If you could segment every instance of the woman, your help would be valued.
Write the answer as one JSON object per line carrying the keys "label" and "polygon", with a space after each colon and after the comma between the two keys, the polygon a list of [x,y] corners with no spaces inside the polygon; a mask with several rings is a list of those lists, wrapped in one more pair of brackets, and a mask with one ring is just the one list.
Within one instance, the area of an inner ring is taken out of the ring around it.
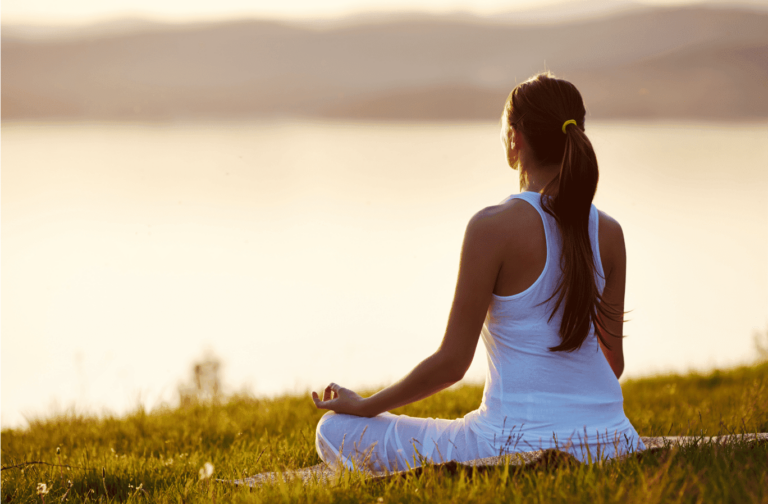
{"label": "woman", "polygon": [[[597,159],[584,130],[585,109],[580,94],[571,83],[543,73],[517,86],[509,95],[503,112],[501,137],[510,167],[519,170],[521,193],[476,214],[468,224],[462,249],[458,282],[445,336],[438,350],[398,382],[367,398],[333,383],[324,390],[322,399],[312,392],[316,407],[330,410],[317,425],[316,446],[323,461],[379,471],[403,470],[425,461],[461,461],[554,447],[572,454],[581,461],[604,459],[645,448],[624,413],[622,392],[618,382],[623,370],[622,332],[626,261],[622,230],[618,223],[592,205],[598,179]],[[487,351],[488,369],[482,403],[478,409],[457,420],[414,418],[389,414],[389,410],[427,397],[461,380],[471,363],[480,333]]]}

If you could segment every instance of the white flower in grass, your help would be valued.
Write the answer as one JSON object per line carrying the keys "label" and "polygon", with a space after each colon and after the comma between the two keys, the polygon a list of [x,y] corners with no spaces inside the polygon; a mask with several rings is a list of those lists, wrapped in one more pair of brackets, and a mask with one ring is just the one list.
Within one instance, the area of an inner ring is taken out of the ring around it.
{"label": "white flower in grass", "polygon": [[46,495],[49,491],[46,483],[38,483],[37,488],[37,494],[42,496]]}
{"label": "white flower in grass", "polygon": [[199,470],[199,476],[201,480],[206,479],[212,476],[214,470],[214,466],[209,462],[206,462],[203,467]]}

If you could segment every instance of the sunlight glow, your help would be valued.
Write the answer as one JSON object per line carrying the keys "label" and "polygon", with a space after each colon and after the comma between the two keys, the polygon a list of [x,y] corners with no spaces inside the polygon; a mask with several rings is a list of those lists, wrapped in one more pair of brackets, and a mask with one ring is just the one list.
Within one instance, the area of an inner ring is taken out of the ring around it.
{"label": "sunlight glow", "polygon": [[[312,0],[287,0],[280,2],[237,0],[221,0],[217,2],[198,0],[71,0],[67,2],[56,0],[7,0],[2,3],[2,23],[8,25],[16,24],[33,25],[68,25],[90,23],[125,18],[136,18],[167,22],[211,21],[245,17],[253,17],[287,19],[327,19],[367,13],[422,12],[437,14],[464,12],[482,16],[519,11],[569,9],[601,10],[637,4],[624,0],[417,0],[325,0],[320,2]],[[696,3],[712,3],[707,0],[642,0],[641,4],[658,5],[680,5]],[[751,0],[750,4],[768,5],[768,0]]]}

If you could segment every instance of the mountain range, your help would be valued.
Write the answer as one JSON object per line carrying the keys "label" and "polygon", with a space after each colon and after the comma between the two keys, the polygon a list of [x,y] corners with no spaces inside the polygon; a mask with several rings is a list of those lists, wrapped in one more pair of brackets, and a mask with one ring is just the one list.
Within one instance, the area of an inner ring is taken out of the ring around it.
{"label": "mountain range", "polygon": [[497,120],[508,92],[518,83],[545,69],[573,82],[581,90],[590,118],[625,119],[758,120],[768,118],[768,10],[702,6],[617,10],[595,16],[552,21],[522,21],[513,17],[482,18],[466,14],[365,17],[342,23],[308,23],[253,20],[177,25],[139,22],[37,37],[4,27],[2,34],[2,120],[75,120],[159,121],[291,117],[375,120]]}

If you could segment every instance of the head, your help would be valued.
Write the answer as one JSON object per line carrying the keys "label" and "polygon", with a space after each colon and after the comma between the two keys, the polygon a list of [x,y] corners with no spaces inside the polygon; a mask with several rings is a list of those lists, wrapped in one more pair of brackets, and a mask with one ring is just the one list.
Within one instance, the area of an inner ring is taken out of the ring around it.
{"label": "head", "polygon": [[510,166],[521,169],[521,183],[526,178],[521,161],[523,156],[533,161],[532,165],[553,170],[554,176],[541,192],[545,196],[542,200],[544,208],[557,221],[563,240],[563,275],[560,285],[552,296],[556,301],[552,316],[564,305],[564,309],[560,332],[562,342],[551,351],[572,351],[578,349],[587,337],[590,329],[599,323],[597,312],[603,313],[595,281],[594,257],[588,233],[589,215],[598,180],[598,167],[595,153],[584,129],[585,109],[580,93],[573,84],[543,72],[515,87],[507,99],[502,116],[502,138]]}
{"label": "head", "polygon": [[[519,160],[519,144],[523,143],[538,165],[562,164],[568,135],[578,134],[573,130],[584,132],[585,109],[580,93],[571,82],[556,78],[548,72],[539,74],[516,86],[508,96],[502,115],[502,140],[506,148],[508,161],[513,168],[517,168]],[[576,124],[569,124],[564,135],[562,127],[567,120],[575,120]]]}

